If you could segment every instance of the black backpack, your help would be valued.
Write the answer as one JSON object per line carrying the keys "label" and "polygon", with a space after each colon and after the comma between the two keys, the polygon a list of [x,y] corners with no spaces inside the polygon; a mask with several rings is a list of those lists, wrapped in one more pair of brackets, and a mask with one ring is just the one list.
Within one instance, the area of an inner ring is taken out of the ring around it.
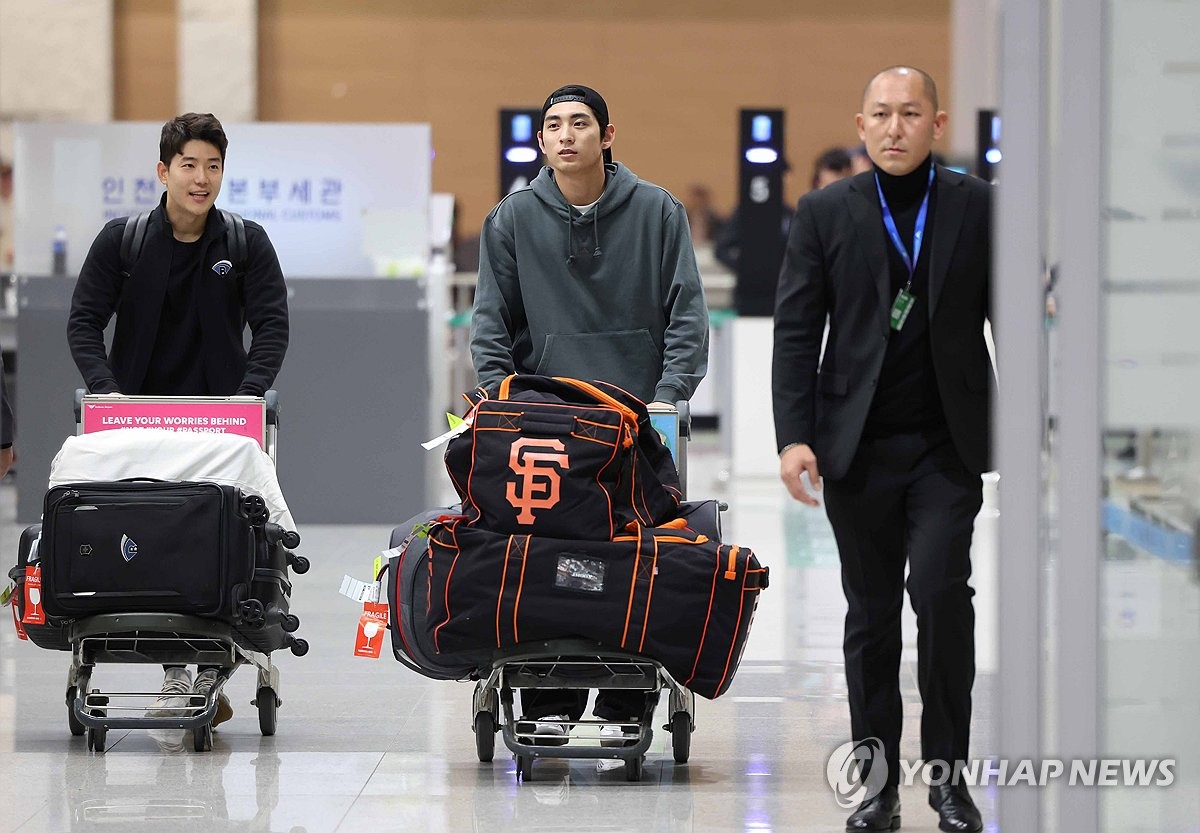
{"label": "black backpack", "polygon": [[[144,212],[126,218],[121,244],[120,253],[123,274],[128,277],[133,264],[137,261],[143,245],[150,212]],[[227,245],[231,260],[239,275],[244,273],[242,268],[248,256],[244,219],[238,214],[222,209],[217,209],[225,222]]]}

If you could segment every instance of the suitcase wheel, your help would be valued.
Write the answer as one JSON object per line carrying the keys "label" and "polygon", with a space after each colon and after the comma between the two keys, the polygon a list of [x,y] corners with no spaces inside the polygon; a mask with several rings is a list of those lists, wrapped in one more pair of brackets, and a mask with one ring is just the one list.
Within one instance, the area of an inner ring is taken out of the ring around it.
{"label": "suitcase wheel", "polygon": [[291,651],[296,657],[301,657],[307,654],[309,650],[309,643],[305,640],[301,638],[291,637],[289,645]]}
{"label": "suitcase wheel", "polygon": [[291,569],[297,574],[304,574],[308,572],[310,565],[309,559],[304,556],[289,554],[288,558]]}

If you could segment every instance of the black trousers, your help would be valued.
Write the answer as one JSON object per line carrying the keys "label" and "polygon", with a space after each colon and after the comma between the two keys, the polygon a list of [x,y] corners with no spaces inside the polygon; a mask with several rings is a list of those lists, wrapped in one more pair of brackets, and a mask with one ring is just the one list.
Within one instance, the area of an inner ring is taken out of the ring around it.
{"label": "black trousers", "polygon": [[901,623],[906,561],[909,573],[907,587],[918,625],[918,687],[922,698],[921,745],[923,760],[964,761],[968,753],[972,688],[975,674],[973,589],[968,584],[973,523],[982,503],[981,478],[965,469],[946,431],[937,432],[899,435],[862,442],[845,478],[823,483],[825,505],[839,549],[843,588],[849,606],[845,622],[844,649],[853,738],[857,741],[876,736],[883,742],[888,766],[888,785],[899,783],[899,751],[903,714],[899,677],[902,644]]}
{"label": "black trousers", "polygon": [[[579,720],[583,714],[589,694],[589,689],[522,689],[520,693],[523,718],[533,719],[562,714],[573,720]],[[636,721],[640,719],[646,702],[647,691],[624,689],[599,690],[593,711],[597,718],[614,722]]]}

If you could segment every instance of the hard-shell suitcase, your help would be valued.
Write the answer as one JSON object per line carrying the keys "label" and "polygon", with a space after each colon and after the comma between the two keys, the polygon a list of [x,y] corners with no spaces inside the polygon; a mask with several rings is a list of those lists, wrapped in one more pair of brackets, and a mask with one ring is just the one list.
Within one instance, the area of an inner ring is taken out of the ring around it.
{"label": "hard-shell suitcase", "polygon": [[[26,616],[27,609],[26,582],[27,569],[38,567],[40,563],[38,552],[41,525],[37,524],[26,528],[22,531],[19,542],[17,564],[7,573],[15,585],[12,602],[17,620],[23,620]],[[71,646],[67,634],[69,620],[43,613],[42,617],[45,621],[41,623],[22,622],[21,627],[34,644],[47,650],[70,650]]]}
{"label": "hard-shell suitcase", "polygon": [[265,545],[261,532],[268,514],[262,499],[232,486],[206,482],[119,481],[67,484],[51,488],[45,496],[40,556],[42,564],[43,592],[47,613],[68,618],[100,613],[147,611],[217,617],[236,623],[254,617],[255,609],[245,610],[242,603],[249,601],[259,549]]}
{"label": "hard-shell suitcase", "polygon": [[625,391],[603,382],[517,374],[504,379],[494,391],[475,391],[469,429],[449,442],[445,456],[446,467],[460,498],[468,524],[496,532],[608,541],[630,521],[652,526],[674,517],[681,498],[679,479],[672,457],[651,425],[646,406]]}
{"label": "hard-shell suitcase", "polygon": [[750,629],[759,591],[767,586],[768,573],[750,550],[733,545],[724,545],[690,529],[637,527],[609,542],[556,539],[538,536],[496,534],[458,521],[435,525],[430,534],[429,607],[425,623],[433,650],[442,656],[483,649],[509,649],[521,642],[578,637],[654,658],[682,685],[703,696],[714,699],[727,689],[736,671]]}

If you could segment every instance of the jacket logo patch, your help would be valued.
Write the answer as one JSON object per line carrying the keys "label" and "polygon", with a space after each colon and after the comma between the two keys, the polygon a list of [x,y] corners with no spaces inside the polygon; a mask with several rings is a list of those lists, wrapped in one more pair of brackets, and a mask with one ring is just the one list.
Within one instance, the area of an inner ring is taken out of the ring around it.
{"label": "jacket logo patch", "polygon": [[123,559],[127,562],[129,562],[138,555],[138,545],[126,535],[122,534],[120,548]]}
{"label": "jacket logo patch", "polygon": [[230,273],[233,269],[233,264],[228,259],[223,259],[214,264],[211,268],[217,275],[224,276]]}
{"label": "jacket logo patch", "polygon": [[[520,524],[534,524],[534,509],[550,509],[560,501],[560,469],[570,469],[568,454],[562,453],[566,446],[559,440],[522,437],[514,441],[511,447],[509,465],[513,472],[521,477],[519,494],[517,481],[506,482],[506,498],[513,507],[519,510],[515,521]],[[526,449],[545,449],[540,451]]]}

